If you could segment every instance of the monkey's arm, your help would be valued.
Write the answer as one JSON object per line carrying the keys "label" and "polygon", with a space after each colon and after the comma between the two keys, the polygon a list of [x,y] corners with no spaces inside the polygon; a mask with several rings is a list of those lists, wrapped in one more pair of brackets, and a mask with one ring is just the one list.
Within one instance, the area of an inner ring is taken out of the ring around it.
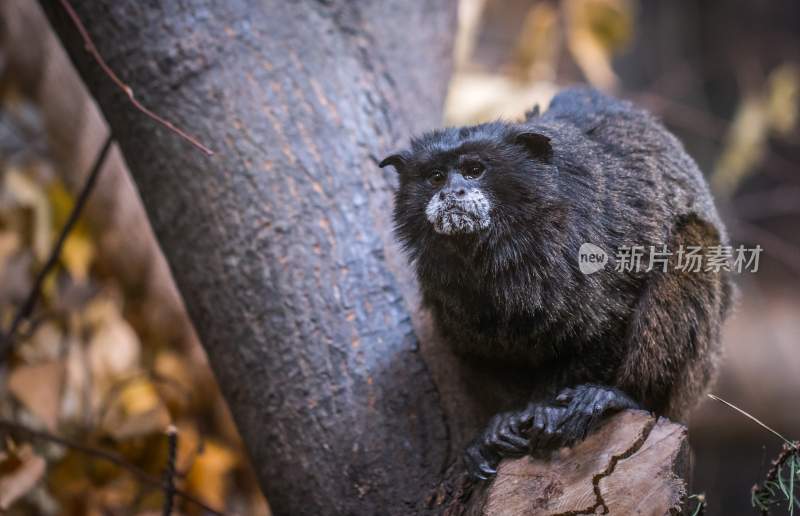
{"label": "monkey's arm", "polygon": [[731,287],[725,272],[704,271],[705,263],[700,271],[677,270],[677,249],[701,245],[705,251],[711,246],[720,245],[720,238],[715,228],[698,217],[691,215],[678,220],[668,249],[673,252],[667,272],[657,272],[652,275],[636,307],[626,338],[628,344],[626,358],[618,374],[616,385],[642,404],[646,408],[680,422],[711,384],[720,352],[719,335],[731,293]]}

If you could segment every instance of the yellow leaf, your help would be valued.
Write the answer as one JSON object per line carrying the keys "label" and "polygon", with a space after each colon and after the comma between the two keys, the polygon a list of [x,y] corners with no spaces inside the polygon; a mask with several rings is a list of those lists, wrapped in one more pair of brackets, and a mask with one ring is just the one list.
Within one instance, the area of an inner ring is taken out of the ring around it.
{"label": "yellow leaf", "polygon": [[568,30],[568,46],[576,62],[591,83],[603,89],[613,89],[617,83],[617,78],[611,66],[611,59],[614,53],[623,48],[631,39],[633,31],[633,4],[628,0],[571,0],[566,3],[565,13]]}
{"label": "yellow leaf", "polygon": [[26,365],[18,366],[11,372],[8,383],[9,389],[16,398],[32,413],[42,420],[50,431],[54,431],[57,427],[62,382],[64,367],[60,360],[37,365]]}
{"label": "yellow leaf", "polygon": [[237,463],[238,459],[236,454],[230,449],[215,440],[210,440],[205,443],[203,451],[197,457],[187,476],[187,481],[189,489],[203,498],[211,507],[223,507],[228,489],[229,475]]}
{"label": "yellow leaf", "polygon": [[567,21],[570,26],[570,30],[585,32],[599,45],[610,54],[625,47],[631,40],[633,33],[633,4],[627,0],[568,0],[567,5]]}
{"label": "yellow leaf", "polygon": [[80,233],[70,233],[64,244],[60,258],[64,266],[75,281],[81,283],[85,282],[88,276],[88,272],[95,255],[95,248],[93,242]]}
{"label": "yellow leaf", "polygon": [[150,380],[144,377],[139,377],[125,384],[107,412],[103,422],[103,428],[110,435],[119,440],[132,437],[145,435],[161,431],[169,424],[170,420],[169,414],[160,398],[156,389]]}
{"label": "yellow leaf", "polygon": [[165,380],[158,384],[159,392],[172,409],[181,411],[187,409],[192,401],[192,397],[198,395],[193,385],[193,378],[187,362],[187,357],[172,351],[160,351],[156,357],[154,365],[155,373]]}
{"label": "yellow leaf", "polygon": [[725,145],[718,159],[711,177],[711,185],[716,193],[727,197],[733,194],[741,182],[751,173],[754,168],[763,158],[766,148],[766,144],[769,128],[769,123],[766,105],[761,95],[751,95],[743,99],[728,131]]}
{"label": "yellow leaf", "polygon": [[[95,247],[87,226],[83,221],[79,220],[70,232],[64,244],[60,257],[61,262],[74,280],[78,282],[84,282],[88,276],[88,272],[95,255]],[[59,232],[66,222],[75,202],[73,198],[60,182],[54,182],[48,190],[49,199],[53,207],[53,224],[55,232]]]}
{"label": "yellow leaf", "polygon": [[134,416],[150,412],[160,404],[160,400],[157,392],[153,384],[147,378],[139,378],[129,383],[121,392],[118,399],[124,410],[127,415]]}
{"label": "yellow leaf", "polygon": [[750,93],[744,97],[729,128],[724,148],[720,155],[711,178],[711,184],[716,193],[727,196],[732,195],[745,178],[750,175],[763,160],[766,153],[768,136],[773,132],[784,135],[792,132],[797,125],[800,90],[800,72],[794,64],[783,64],[771,72],[766,84],[760,91]]}
{"label": "yellow leaf", "polygon": [[185,420],[178,423],[178,447],[176,455],[176,469],[179,471],[189,471],[201,450],[202,444],[200,440],[200,435],[195,426],[196,422],[189,420]]}
{"label": "yellow leaf", "polygon": [[786,135],[791,133],[797,125],[798,115],[798,106],[800,102],[800,71],[795,64],[784,64],[773,71],[769,76],[767,88],[767,109],[771,128],[779,134]]}
{"label": "yellow leaf", "polygon": [[546,3],[537,3],[529,9],[515,51],[515,60],[516,67],[522,74],[521,79],[540,79],[554,80],[556,67],[561,40],[558,9],[554,5]]}

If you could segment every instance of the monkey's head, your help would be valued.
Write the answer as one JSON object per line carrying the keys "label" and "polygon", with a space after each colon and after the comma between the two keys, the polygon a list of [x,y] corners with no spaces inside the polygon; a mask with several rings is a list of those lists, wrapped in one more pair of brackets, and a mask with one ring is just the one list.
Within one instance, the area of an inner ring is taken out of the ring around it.
{"label": "monkey's head", "polygon": [[537,217],[543,217],[557,192],[550,139],[526,126],[500,122],[494,122],[475,126],[437,130],[413,139],[409,149],[386,157],[379,166],[392,165],[399,174],[399,188],[396,194],[394,218],[397,235],[414,259],[421,251],[442,244],[473,243],[515,231],[520,224],[537,223]]}

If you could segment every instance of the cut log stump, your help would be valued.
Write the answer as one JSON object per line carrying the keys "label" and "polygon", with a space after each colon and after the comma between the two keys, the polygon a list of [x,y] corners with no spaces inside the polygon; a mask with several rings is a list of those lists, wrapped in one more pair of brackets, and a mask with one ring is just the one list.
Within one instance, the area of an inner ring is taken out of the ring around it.
{"label": "cut log stump", "polygon": [[690,472],[690,455],[686,427],[641,411],[626,411],[609,419],[603,426],[572,448],[559,450],[546,457],[525,457],[501,462],[495,481],[471,487],[471,493],[462,493],[443,513],[476,516],[575,515],[584,514],[639,515],[680,514],[686,504],[687,482]]}

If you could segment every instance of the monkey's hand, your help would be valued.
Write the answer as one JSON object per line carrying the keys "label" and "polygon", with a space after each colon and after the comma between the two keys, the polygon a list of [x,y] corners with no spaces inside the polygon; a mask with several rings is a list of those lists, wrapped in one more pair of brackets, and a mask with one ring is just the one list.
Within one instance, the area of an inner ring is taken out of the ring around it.
{"label": "monkey's hand", "polygon": [[531,441],[531,449],[569,446],[586,437],[607,414],[621,410],[640,408],[639,404],[620,390],[612,387],[589,384],[584,384],[575,387],[562,390],[555,398],[555,404],[565,408],[565,415],[558,425],[557,436],[549,441],[541,444]]}
{"label": "monkey's hand", "polygon": [[545,443],[558,436],[558,424],[565,417],[567,408],[563,407],[531,403],[523,410],[498,414],[492,418],[483,433],[469,444],[465,452],[464,460],[468,471],[474,479],[485,480],[495,475],[497,466],[504,457],[521,457],[531,452],[533,441]]}
{"label": "monkey's hand", "polygon": [[562,390],[555,399],[554,405],[531,403],[522,411],[501,413],[493,417],[483,434],[471,442],[465,452],[465,462],[468,472],[477,480],[485,480],[495,475],[497,466],[504,457],[518,457],[540,450],[549,450],[571,445],[587,436],[608,413],[630,408],[639,408],[638,404],[619,389],[597,385],[585,384]]}

